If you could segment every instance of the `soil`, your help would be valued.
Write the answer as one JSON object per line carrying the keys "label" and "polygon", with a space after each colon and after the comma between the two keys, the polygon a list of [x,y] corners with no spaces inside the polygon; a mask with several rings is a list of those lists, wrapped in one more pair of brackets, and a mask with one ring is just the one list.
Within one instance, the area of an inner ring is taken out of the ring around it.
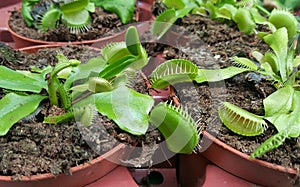
{"label": "soil", "polygon": [[[234,104],[250,112],[260,115],[264,115],[262,100],[276,90],[264,77],[254,73],[243,73],[228,80],[213,83],[193,84],[179,84],[175,85],[176,95],[179,99],[182,107],[187,109],[199,126],[208,131],[222,141],[236,149],[249,155],[264,141],[276,133],[276,129],[270,124],[263,135],[252,137],[243,137],[232,132],[225,127],[218,118],[217,109],[223,100]],[[201,68],[211,69],[227,67],[233,63],[232,57],[237,56],[251,58],[250,52],[255,49],[264,53],[269,50],[268,46],[254,35],[249,35],[239,32],[236,25],[214,20],[198,15],[188,15],[175,23],[176,27],[172,29],[191,39],[184,46],[178,49],[172,48],[166,51],[164,55],[165,59],[182,58],[191,60]],[[287,139],[283,145],[265,154],[258,158],[263,160],[289,168],[294,168],[300,171],[300,137]],[[156,3],[153,9],[157,12],[160,8]],[[175,40],[173,36],[169,41]]]}
{"label": "soil", "polygon": [[91,28],[86,32],[71,33],[68,27],[60,23],[58,28],[54,29],[50,29],[46,32],[30,27],[27,27],[21,13],[21,10],[15,10],[11,12],[11,16],[9,19],[9,25],[11,29],[20,35],[33,39],[46,41],[61,42],[76,41],[91,40],[99,38],[113,34],[113,31],[116,31],[117,28],[123,25],[121,21],[117,15],[113,13],[109,13],[98,7],[97,7],[95,12],[91,14],[91,25],[90,23]]}
{"label": "soil", "polygon": [[[0,137],[0,175],[11,176],[16,180],[20,179],[24,176],[29,176],[37,174],[50,173],[57,174],[61,173],[70,174],[70,168],[91,160],[108,151],[121,142],[127,144],[137,146],[147,146],[147,149],[157,146],[154,145],[163,139],[157,129],[149,130],[145,136],[133,136],[119,129],[117,125],[112,121],[103,116],[97,115],[93,120],[94,124],[87,128],[77,125],[74,121],[58,125],[51,125],[42,123],[44,116],[61,114],[65,111],[60,108],[51,106],[46,101],[32,115],[21,120],[11,128],[11,130],[4,136]],[[11,52],[10,59],[15,59],[11,61],[0,55],[0,65],[4,65],[10,68],[22,70],[29,70],[32,65],[41,68],[50,65],[55,65],[57,62],[56,55],[59,51],[69,58],[79,59],[83,64],[92,57],[99,55],[99,51],[92,50],[86,46],[65,46],[63,47],[42,49],[33,54],[29,54],[22,52],[15,52],[8,48],[4,49]],[[133,82],[134,88],[142,93],[148,93],[144,80],[140,77]],[[0,97],[1,99],[8,90],[0,90]],[[143,157],[143,155],[134,155],[137,157]]]}

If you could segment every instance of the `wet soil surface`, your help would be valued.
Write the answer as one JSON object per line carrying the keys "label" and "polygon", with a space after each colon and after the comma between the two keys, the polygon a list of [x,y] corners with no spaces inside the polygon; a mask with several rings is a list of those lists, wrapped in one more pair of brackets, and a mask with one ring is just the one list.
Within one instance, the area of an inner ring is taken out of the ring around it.
{"label": "wet soil surface", "polygon": [[47,41],[57,41],[61,42],[76,41],[91,40],[103,37],[103,36],[107,36],[113,33],[119,27],[123,25],[117,15],[113,13],[109,13],[104,11],[100,8],[96,8],[95,12],[91,14],[91,25],[90,23],[91,28],[86,32],[71,33],[69,28],[61,24],[60,24],[58,28],[54,29],[50,29],[46,32],[33,28],[27,27],[23,18],[20,10],[16,10],[12,11],[12,15],[9,19],[9,25],[13,31],[20,35],[33,39]]}
{"label": "wet soil surface", "polygon": [[[161,135],[158,130],[152,128],[145,136],[133,136],[119,129],[115,123],[103,116],[97,115],[93,120],[94,124],[87,128],[77,125],[74,121],[58,125],[51,125],[42,123],[44,116],[53,115],[64,113],[63,109],[51,106],[45,101],[33,117],[17,122],[5,136],[0,137],[0,175],[11,176],[16,180],[20,179],[24,176],[28,176],[50,172],[54,174],[65,173],[70,175],[70,168],[88,161],[108,151],[121,142],[139,147],[146,147],[152,154],[157,148],[156,143],[162,140]],[[59,51],[69,58],[79,59],[83,64],[92,57],[99,55],[99,51],[92,50],[85,46],[65,46],[65,47],[41,49],[37,53],[33,54],[15,52],[10,56],[18,60],[9,62],[0,55],[1,64],[14,69],[29,70],[32,65],[41,68],[50,65],[55,65],[57,62],[56,55]],[[148,92],[143,79],[139,77],[131,84],[133,88],[143,93]],[[144,159],[144,153],[138,152],[130,159],[137,159],[126,164],[136,164],[143,158],[143,163],[147,162],[152,158]],[[7,90],[0,90],[0,98],[2,97]]]}
{"label": "wet soil surface", "polygon": [[[270,124],[263,135],[252,137],[244,137],[236,134],[227,129],[220,121],[218,117],[217,110],[223,100],[234,104],[250,112],[260,115],[264,115],[262,100],[276,90],[265,78],[253,73],[244,73],[227,80],[213,83],[193,84],[178,84],[174,86],[182,107],[187,109],[201,128],[205,129],[222,141],[226,143],[240,151],[249,155],[264,141],[276,133],[276,129]],[[189,39],[183,47],[171,48],[165,52],[164,57],[168,59],[177,58],[183,58],[191,60],[201,68],[213,69],[226,67],[232,64],[232,57],[235,56],[251,58],[250,53],[252,50],[256,49],[262,52],[269,51],[268,46],[254,35],[247,35],[239,32],[235,24],[229,25],[219,21],[211,20],[210,18],[197,15],[189,15],[176,21],[176,27],[172,29],[176,32],[181,34]],[[295,138],[287,139],[283,145],[276,149],[271,151],[260,157],[263,160],[286,167],[300,169],[300,138]],[[170,43],[174,40],[178,40],[178,36],[167,39]],[[152,10],[157,11],[162,8],[156,4]]]}

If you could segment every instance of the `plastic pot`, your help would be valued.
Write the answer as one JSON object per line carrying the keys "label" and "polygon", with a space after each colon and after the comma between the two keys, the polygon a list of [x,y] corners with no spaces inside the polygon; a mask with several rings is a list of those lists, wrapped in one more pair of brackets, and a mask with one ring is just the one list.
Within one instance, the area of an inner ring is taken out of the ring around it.
{"label": "plastic pot", "polygon": [[[56,45],[79,44],[92,45],[93,47],[100,48],[106,45],[107,43],[112,42],[118,42],[123,40],[126,31],[125,30],[117,33],[111,36],[103,37],[97,39],[91,40],[78,41],[70,42],[57,42],[38,40],[25,37],[15,32],[9,27],[9,23],[8,22],[9,18],[7,18],[6,25],[7,28],[12,37],[13,40],[15,44],[15,48],[19,49],[20,48],[37,45]],[[136,20],[139,21],[146,21],[152,19],[151,8],[150,4],[145,3],[141,2],[137,2],[138,10],[139,10],[136,15]]]}
{"label": "plastic pot", "polygon": [[205,130],[203,133],[203,140],[205,148],[208,148],[201,154],[209,160],[218,166],[227,171],[239,177],[249,181],[253,183],[265,186],[281,187],[283,186],[287,187],[292,186],[291,180],[296,177],[297,173],[296,169],[290,168],[286,168],[282,166],[274,164],[258,159],[250,159],[249,155],[243,153],[233,148],[221,141],[216,138],[207,132]]}

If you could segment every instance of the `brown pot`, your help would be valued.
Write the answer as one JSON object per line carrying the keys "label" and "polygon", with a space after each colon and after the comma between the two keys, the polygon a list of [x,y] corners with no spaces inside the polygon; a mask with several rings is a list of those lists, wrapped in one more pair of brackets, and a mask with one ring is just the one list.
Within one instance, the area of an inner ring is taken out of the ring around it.
{"label": "brown pot", "polygon": [[[130,153],[130,148],[124,144],[119,144],[108,152],[94,159],[90,163],[86,163],[70,168],[72,175],[61,174],[59,175],[54,175],[50,173],[34,175],[30,177],[25,177],[21,180],[12,180],[10,176],[0,176],[0,187],[39,187],[43,186],[48,187],[81,187],[90,184],[99,179],[103,177],[116,168],[121,161],[119,160],[124,160]],[[33,46],[25,48],[19,49],[29,53],[33,53],[37,52],[40,48],[58,47],[59,45],[44,45],[40,46]],[[99,49],[94,48],[98,51]]]}
{"label": "brown pot", "polygon": [[[15,44],[15,48],[19,49],[20,48],[36,45],[57,45],[76,44],[74,45],[79,44],[92,45],[93,47],[100,48],[106,45],[107,43],[112,42],[116,42],[123,41],[124,36],[126,31],[125,30],[111,36],[96,39],[92,40],[88,40],[71,42],[55,42],[39,40],[28,38],[20,35],[12,30],[9,26],[8,22],[9,18],[7,18],[6,25],[7,28],[12,37],[13,40]],[[146,21],[152,19],[151,8],[150,4],[145,3],[141,2],[138,2],[138,12],[136,15],[136,20],[139,21]]]}
{"label": "brown pot", "polygon": [[256,184],[267,186],[279,187],[286,186],[284,187],[293,186],[290,181],[296,177],[297,173],[296,169],[290,168],[286,168],[282,166],[270,163],[262,160],[256,159],[250,159],[249,155],[243,153],[229,146],[221,141],[217,139],[206,131],[203,131],[203,138],[204,146],[207,145],[207,149],[202,153],[206,158],[223,169],[237,176]]}

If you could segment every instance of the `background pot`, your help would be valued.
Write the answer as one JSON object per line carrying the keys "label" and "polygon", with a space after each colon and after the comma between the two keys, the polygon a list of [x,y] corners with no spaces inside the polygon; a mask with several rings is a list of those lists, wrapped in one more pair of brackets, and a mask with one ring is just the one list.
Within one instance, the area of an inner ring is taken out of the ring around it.
{"label": "background pot", "polygon": [[8,6],[21,2],[21,0],[8,0],[4,1],[6,0],[1,0],[0,3],[0,8],[3,7]]}
{"label": "background pot", "polygon": [[247,155],[229,146],[223,142],[219,140],[207,132],[205,130],[203,133],[203,140],[204,152],[202,152],[202,155],[215,164],[225,170],[237,176],[256,184],[267,186],[279,187],[286,186],[284,187],[293,186],[290,181],[297,176],[297,171],[291,168],[287,168],[261,160],[257,159],[250,159],[249,155]]}
{"label": "background pot", "polygon": [[[15,48],[19,49],[20,48],[37,45],[63,45],[72,44],[76,45],[77,44],[81,44],[92,45],[93,47],[100,48],[106,45],[107,43],[112,42],[118,42],[123,40],[126,30],[117,33],[111,36],[103,37],[96,39],[92,40],[88,40],[71,42],[55,42],[39,40],[28,38],[20,35],[12,30],[9,26],[8,22],[9,18],[7,18],[6,25],[7,28],[12,37],[13,40],[15,44]],[[140,11],[137,11],[136,18],[137,21],[146,21],[152,19],[151,8],[150,4],[148,4],[143,2],[139,2],[137,3],[138,9]]]}
{"label": "background pot", "polygon": [[[40,186],[48,187],[81,187],[90,184],[95,181],[103,177],[117,167],[120,160],[124,160],[129,155],[131,151],[129,147],[123,144],[119,144],[109,151],[102,155],[94,159],[89,163],[85,163],[77,166],[70,169],[72,175],[61,174],[59,175],[54,175],[50,173],[44,174],[34,175],[30,177],[25,177],[20,181],[12,180],[10,176],[0,176],[0,187],[42,187]],[[43,48],[56,47],[60,46],[46,45],[41,46],[33,46],[25,48],[20,49],[20,51],[24,51],[30,53],[34,53]]]}

